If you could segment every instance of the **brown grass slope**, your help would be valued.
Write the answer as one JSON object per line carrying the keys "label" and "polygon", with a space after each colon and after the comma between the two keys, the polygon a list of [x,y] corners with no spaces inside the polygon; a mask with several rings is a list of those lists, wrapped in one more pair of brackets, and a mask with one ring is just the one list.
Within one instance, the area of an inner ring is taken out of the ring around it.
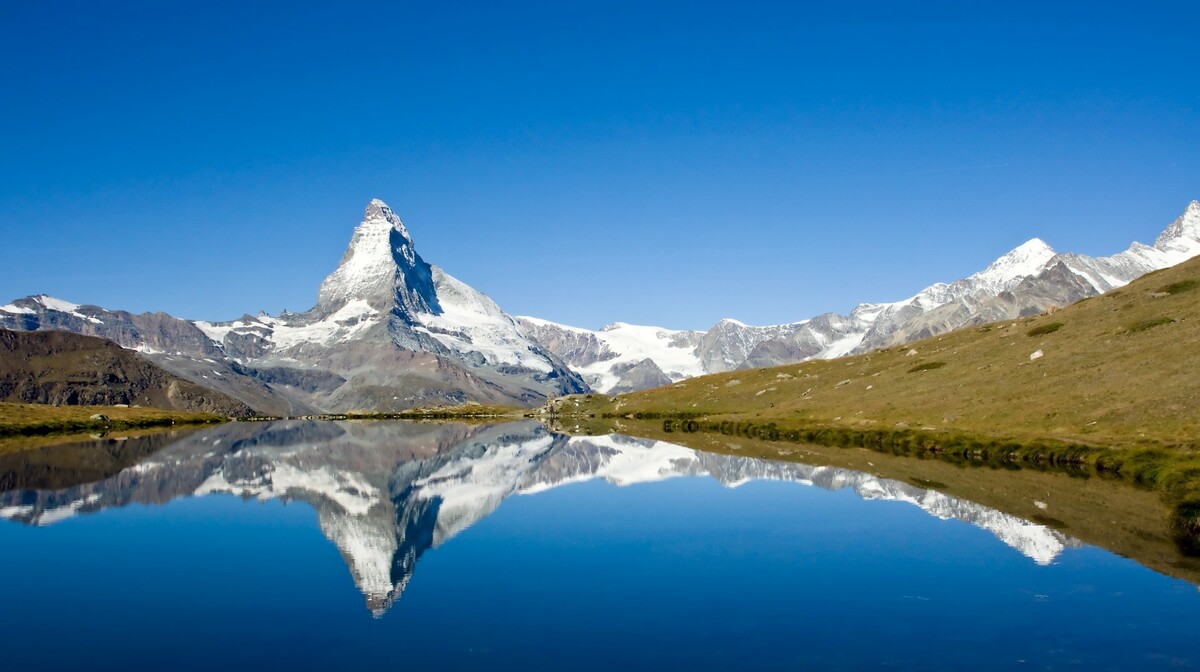
{"label": "brown grass slope", "polygon": [[174,411],[211,413],[228,416],[251,416],[254,412],[244,404],[228,396],[182,379],[104,339],[62,332],[19,332],[0,330],[0,401],[67,406],[120,405],[136,405]]}
{"label": "brown grass slope", "polygon": [[1200,258],[1146,276],[1127,286],[1042,316],[967,328],[911,344],[847,358],[707,376],[656,389],[617,397],[609,410],[620,413],[662,413],[863,429],[907,427],[1023,440],[1052,439],[1102,446],[1164,446],[1193,451],[1200,436]]}

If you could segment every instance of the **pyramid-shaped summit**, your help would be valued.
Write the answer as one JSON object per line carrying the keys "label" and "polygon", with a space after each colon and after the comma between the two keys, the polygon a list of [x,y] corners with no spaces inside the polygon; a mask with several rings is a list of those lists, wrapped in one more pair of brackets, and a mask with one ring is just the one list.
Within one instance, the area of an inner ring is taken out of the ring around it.
{"label": "pyramid-shaped summit", "polygon": [[[223,331],[220,346],[241,363],[289,371],[303,365],[287,378],[332,377],[345,381],[312,402],[321,410],[398,409],[435,403],[477,402],[534,405],[551,396],[587,390],[586,385],[562,363],[530,341],[515,321],[487,296],[420,258],[407,227],[386,203],[375,198],[368,205],[336,270],[321,283],[316,305],[306,312],[207,326]],[[252,348],[241,347],[249,339]]]}
{"label": "pyramid-shaped summit", "polygon": [[320,288],[315,313],[321,316],[331,315],[354,301],[360,301],[376,311],[384,313],[398,308],[401,314],[410,316],[417,313],[440,313],[430,265],[417,254],[412,238],[400,218],[382,200],[374,199],[367,206],[362,220],[355,230],[349,245],[337,269],[325,279]]}

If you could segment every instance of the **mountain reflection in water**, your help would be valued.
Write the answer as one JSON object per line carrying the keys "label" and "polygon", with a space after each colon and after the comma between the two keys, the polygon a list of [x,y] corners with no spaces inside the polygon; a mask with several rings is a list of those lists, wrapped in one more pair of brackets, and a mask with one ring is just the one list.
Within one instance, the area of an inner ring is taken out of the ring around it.
{"label": "mountain reflection in water", "polygon": [[1079,543],[1056,530],[938,492],[852,470],[705,453],[663,442],[622,436],[574,437],[552,433],[536,422],[481,426],[346,422],[282,421],[271,423],[233,423],[190,434],[100,481],[65,485],[51,458],[32,460],[27,456],[0,456],[0,487],[13,488],[0,493],[0,517],[34,525],[49,525],[77,515],[130,504],[160,504],[180,497],[227,493],[249,498],[307,502],[317,511],[320,529],[338,548],[371,612],[380,617],[403,593],[423,552],[441,545],[491,513],[510,495],[530,495],[566,484],[598,479],[622,486],[684,476],[708,476],[730,488],[755,480],[788,481],[833,490],[848,488],[864,499],[908,502],[941,519],[955,519],[982,528],[1038,564],[1049,564],[1066,548]]}

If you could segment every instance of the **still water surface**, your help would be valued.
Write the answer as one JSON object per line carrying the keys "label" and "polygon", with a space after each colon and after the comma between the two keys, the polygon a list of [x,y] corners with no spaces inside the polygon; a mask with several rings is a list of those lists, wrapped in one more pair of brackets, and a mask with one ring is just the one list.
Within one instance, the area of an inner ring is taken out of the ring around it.
{"label": "still water surface", "polygon": [[0,636],[6,669],[346,669],[355,668],[524,669],[1038,669],[1184,669],[1200,667],[1200,591],[1187,581],[1169,578],[1059,532],[970,502],[856,471],[703,453],[665,443],[621,436],[567,438],[529,422],[483,427],[395,423],[284,422],[226,425],[148,444],[134,440],[110,444],[102,454],[68,446],[0,458]]}

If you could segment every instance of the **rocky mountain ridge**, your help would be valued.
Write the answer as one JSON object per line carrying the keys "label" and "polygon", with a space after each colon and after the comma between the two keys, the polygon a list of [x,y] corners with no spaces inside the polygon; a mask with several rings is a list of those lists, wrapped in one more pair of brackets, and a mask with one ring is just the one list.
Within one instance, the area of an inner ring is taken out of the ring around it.
{"label": "rocky mountain ridge", "polygon": [[708,373],[775,366],[812,359],[830,359],[910,342],[966,326],[1038,314],[1121,286],[1149,272],[1173,266],[1200,254],[1200,202],[1192,201],[1181,216],[1168,226],[1151,246],[1135,242],[1125,251],[1106,257],[1057,252],[1037,237],[1010,251],[978,273],[950,283],[935,283],[910,298],[892,303],[862,303],[846,315],[828,313],[795,323],[756,327],[726,318],[706,331],[676,331],[650,326],[616,324],[596,332],[529,317],[517,317],[532,339],[576,369],[597,392],[616,393],[645,389]]}

